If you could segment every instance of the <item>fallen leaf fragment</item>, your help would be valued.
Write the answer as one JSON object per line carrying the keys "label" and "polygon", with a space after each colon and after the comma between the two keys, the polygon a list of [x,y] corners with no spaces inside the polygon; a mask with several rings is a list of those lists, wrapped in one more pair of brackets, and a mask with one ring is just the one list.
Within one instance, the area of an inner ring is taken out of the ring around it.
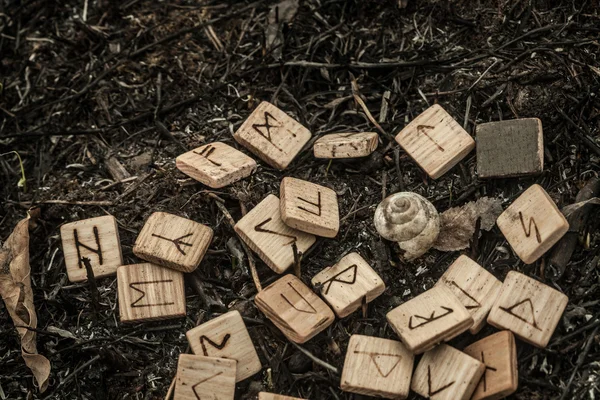
{"label": "fallen leaf fragment", "polygon": [[9,237],[0,250],[0,294],[12,319],[21,339],[21,347],[22,355],[26,365],[30,368],[38,384],[40,392],[44,392],[47,387],[51,367],[48,359],[37,353],[36,332],[28,328],[37,328],[37,317],[33,301],[33,294],[31,286],[29,255],[29,216],[18,223]]}
{"label": "fallen leaf fragment", "polygon": [[481,229],[488,231],[492,229],[497,218],[503,212],[501,200],[487,197],[482,197],[476,201],[467,203],[460,207],[451,208],[447,210],[440,215],[440,233],[436,242],[432,247],[441,251],[456,251],[468,248],[475,232],[475,227],[478,219],[481,219]]}
{"label": "fallen leaf fragment", "polygon": [[266,46],[267,50],[272,51],[272,54],[275,59],[280,59],[282,52],[281,48],[284,42],[283,31],[283,25],[291,22],[294,18],[298,10],[299,4],[299,0],[284,0],[272,6],[268,16],[268,25],[265,32],[266,38]]}

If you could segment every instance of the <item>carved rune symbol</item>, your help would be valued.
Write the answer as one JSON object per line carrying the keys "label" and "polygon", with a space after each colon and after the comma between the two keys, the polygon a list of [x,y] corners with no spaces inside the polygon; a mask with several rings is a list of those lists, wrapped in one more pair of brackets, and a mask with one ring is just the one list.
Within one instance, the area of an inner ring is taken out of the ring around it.
{"label": "carved rune symbol", "polygon": [[[342,284],[346,284],[351,285],[356,282],[357,274],[357,265],[353,264],[324,282],[323,283],[323,294],[327,295],[331,287],[334,282],[338,282]],[[341,276],[347,273],[349,270],[352,275],[350,279],[345,279]]]}
{"label": "carved rune symbol", "polygon": [[[273,115],[265,111],[264,114],[264,120],[265,120],[264,124],[252,124],[252,128],[271,143],[275,147],[280,151],[284,151],[274,143],[272,139],[271,133],[271,128],[278,128],[282,126],[278,125],[273,125],[269,122],[272,120],[277,123],[279,122]],[[296,136],[294,133],[290,132],[294,137]],[[264,131],[258,128],[264,128]]]}
{"label": "carved rune symbol", "polygon": [[301,300],[297,303],[303,303],[308,307],[304,308],[297,307],[301,304],[296,304],[289,300],[285,294],[281,293],[281,297],[293,308],[298,311],[309,314],[317,314],[317,310],[311,305],[309,301],[305,299],[303,295],[289,282],[288,283],[289,287],[299,296]]}
{"label": "carved rune symbol", "polygon": [[260,232],[274,234],[280,236],[286,237],[291,239],[290,242],[284,244],[284,246],[289,245],[290,245],[295,242],[296,242],[297,238],[295,236],[277,232],[269,229],[263,228],[264,224],[265,225],[273,219],[271,217],[267,218],[267,219],[255,226],[255,231]]}
{"label": "carved rune symbol", "polygon": [[485,362],[484,355],[484,353],[485,352],[481,351],[481,361],[484,365],[485,364],[485,369],[484,373],[481,378],[480,383],[482,380],[483,386],[483,391],[486,392],[487,390],[487,377],[486,379],[487,371],[490,370],[496,372],[497,370],[496,368],[488,366]]}
{"label": "carved rune symbol", "polygon": [[464,301],[463,304],[467,310],[479,308],[481,307],[481,304],[472,296],[466,291],[459,286],[455,281],[451,281],[450,284],[454,287],[456,288],[470,300],[476,304],[464,304]]}
{"label": "carved rune symbol", "polygon": [[88,246],[80,242],[79,239],[77,229],[74,229],[73,231],[75,243],[78,258],[79,268],[84,268],[80,247],[87,249],[89,251],[97,254],[99,261],[99,265],[103,264],[102,248],[101,247],[98,229],[95,225],[93,228],[93,232],[97,247],[96,249]]}
{"label": "carved rune symbol", "polygon": [[224,373],[221,371],[207,378],[201,380],[192,386],[192,388],[193,392],[197,399],[198,400],[202,400],[201,396],[200,398],[200,393],[197,392],[197,387],[202,384]]}
{"label": "carved rune symbol", "polygon": [[499,308],[526,323],[536,329],[541,330],[538,326],[535,319],[535,312],[533,304],[530,298],[526,299],[518,302],[509,308],[500,306]]}
{"label": "carved rune symbol", "polygon": [[440,151],[444,152],[445,150],[442,146],[437,143],[428,133],[428,131],[432,130],[435,128],[433,126],[425,125],[418,125],[416,128],[418,133],[421,133],[427,137]]}
{"label": "carved rune symbol", "polygon": [[412,330],[428,324],[434,321],[442,318],[449,314],[453,313],[453,309],[443,306],[439,306],[446,312],[435,317],[435,311],[432,312],[430,317],[425,317],[418,315],[414,315],[414,319],[419,319],[424,321],[416,325],[413,325],[413,316],[410,317],[409,322],[409,329]]}
{"label": "carved rune symbol", "polygon": [[[400,355],[394,354],[385,353],[367,352],[355,350],[354,353],[357,354],[364,354],[368,355],[374,364],[379,373],[383,378],[387,378],[394,370],[400,362],[402,358]],[[390,358],[396,359],[395,363],[384,372],[383,360],[389,359]]]}
{"label": "carved rune symbol", "polygon": [[168,283],[173,282],[172,278],[167,280],[160,280],[141,282],[133,282],[129,284],[130,288],[142,294],[141,296],[129,305],[133,308],[144,307],[160,306],[173,305],[175,302],[168,302],[149,304],[137,304],[143,299],[147,296],[145,291],[133,286],[136,285],[146,285],[164,283]]}
{"label": "carved rune symbol", "polygon": [[152,236],[171,242],[175,245],[177,249],[182,255],[187,255],[181,246],[185,246],[192,247],[192,243],[189,243],[182,240],[193,235],[192,231],[191,233],[186,234],[175,239],[166,238],[166,237],[156,234],[153,233]]}
{"label": "carved rune symbol", "polygon": [[318,208],[318,212],[313,211],[306,208],[302,206],[296,206],[300,209],[307,212],[317,216],[321,216],[321,194],[318,190],[317,192],[318,196],[317,197],[318,199],[317,203],[315,203],[300,197],[298,197],[298,199]]}
{"label": "carved rune symbol", "polygon": [[207,343],[213,347],[219,350],[222,350],[227,344],[227,343],[231,336],[230,334],[226,334],[223,338],[220,344],[218,344],[207,337],[208,336],[203,335],[200,337],[200,341],[204,356],[208,356],[209,355],[205,343]]}
{"label": "carved rune symbol", "polygon": [[431,367],[432,366],[428,365],[428,393],[429,397],[433,396],[443,391],[454,384],[456,382],[454,381],[453,381],[435,390],[432,390],[431,368]]}
{"label": "carved rune symbol", "polygon": [[210,159],[209,157],[216,149],[213,145],[208,145],[203,148],[200,152],[193,151],[193,153],[199,155],[203,157],[208,161],[215,165],[216,166],[221,166],[222,164],[216,162]]}
{"label": "carved rune symbol", "polygon": [[526,228],[522,212],[519,211],[519,216],[522,227],[525,233],[526,237],[530,237],[531,236],[532,224],[535,229],[536,238],[538,243],[542,243],[542,238],[536,223],[533,217],[530,217],[529,221],[528,228]]}

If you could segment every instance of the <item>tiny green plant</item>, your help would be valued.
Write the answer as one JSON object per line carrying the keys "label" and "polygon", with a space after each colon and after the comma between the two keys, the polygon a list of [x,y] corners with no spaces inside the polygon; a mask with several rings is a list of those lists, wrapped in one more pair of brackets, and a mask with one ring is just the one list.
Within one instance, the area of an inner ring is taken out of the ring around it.
{"label": "tiny green plant", "polygon": [[17,157],[18,158],[21,172],[21,177],[17,184],[17,187],[22,188],[23,188],[23,192],[27,190],[26,184],[27,182],[23,163],[19,153],[16,151],[11,151],[6,153],[0,154],[0,156],[5,156],[14,153]]}

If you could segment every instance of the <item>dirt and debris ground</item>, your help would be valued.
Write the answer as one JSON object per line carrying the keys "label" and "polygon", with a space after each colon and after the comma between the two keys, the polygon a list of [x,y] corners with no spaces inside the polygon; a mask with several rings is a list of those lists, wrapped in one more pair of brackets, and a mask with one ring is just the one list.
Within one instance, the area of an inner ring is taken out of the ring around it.
{"label": "dirt and debris ground", "polygon": [[[514,0],[408,1],[405,9],[392,0],[303,0],[292,21],[267,28],[272,1],[84,1],[0,0],[0,154],[16,150],[25,163],[26,188],[18,187],[20,163],[13,153],[0,157],[0,240],[4,240],[30,207],[41,207],[39,226],[31,233],[32,276],[38,319],[38,348],[52,363],[50,388],[40,395],[20,355],[18,337],[4,308],[0,306],[0,399],[163,399],[174,375],[178,353],[188,350],[184,332],[230,308],[242,311],[264,367],[262,372],[238,385],[238,398],[251,400],[260,389],[312,399],[360,399],[339,389],[340,376],[306,359],[259,313],[253,303],[254,288],[246,260],[240,265],[234,256],[240,244],[227,244],[235,235],[206,188],[176,170],[174,158],[183,151],[217,139],[235,145],[231,135],[261,100],[271,101],[310,128],[314,139],[328,132],[379,131],[379,148],[369,159],[330,162],[313,158],[310,143],[283,174],[260,162],[256,175],[216,192],[236,220],[278,187],[283,175],[306,179],[335,189],[340,199],[341,231],[336,239],[320,239],[302,264],[304,282],[348,252],[357,250],[373,265],[389,286],[385,293],[370,305],[366,319],[358,311],[303,346],[315,356],[341,369],[349,336],[354,333],[395,338],[385,319],[386,311],[431,287],[458,254],[432,251],[416,262],[402,263],[393,244],[380,240],[371,222],[375,206],[385,195],[401,190],[415,191],[431,200],[440,211],[486,196],[502,198],[505,206],[532,183],[540,183],[560,206],[572,203],[579,189],[600,171],[600,8],[597,1]],[[129,325],[119,324],[115,278],[100,279],[100,313],[94,314],[88,285],[67,282],[58,227],[70,221],[108,214],[118,218],[125,263],[137,263],[131,247],[146,217],[154,211],[167,211],[210,225],[216,232],[210,251],[187,285],[187,317],[183,320]],[[550,281],[544,259],[528,266],[519,261],[497,228],[482,235],[467,252],[501,280],[509,270],[520,270],[568,294],[570,303],[547,349],[538,349],[518,341],[519,388],[513,399],[595,399],[600,395],[600,340],[599,213],[593,215],[563,277]],[[433,181],[390,139],[408,122],[434,102],[442,105],[472,134],[477,123],[522,117],[539,117],[544,124],[545,173],[535,178],[480,181],[477,177],[474,151],[441,179]],[[353,98],[352,81],[382,129],[380,132]],[[476,337],[466,334],[451,343],[460,348],[494,331],[488,326]],[[258,270],[264,286],[277,277],[261,262]]]}

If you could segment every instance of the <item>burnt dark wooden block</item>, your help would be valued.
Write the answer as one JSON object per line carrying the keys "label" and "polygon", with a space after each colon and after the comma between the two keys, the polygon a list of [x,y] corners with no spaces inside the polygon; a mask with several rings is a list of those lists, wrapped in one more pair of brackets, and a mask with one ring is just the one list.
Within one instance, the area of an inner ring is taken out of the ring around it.
{"label": "burnt dark wooden block", "polygon": [[539,174],[543,169],[543,134],[541,121],[537,118],[519,119],[486,123],[477,125],[476,132],[477,154],[477,165],[479,178],[508,177]]}

